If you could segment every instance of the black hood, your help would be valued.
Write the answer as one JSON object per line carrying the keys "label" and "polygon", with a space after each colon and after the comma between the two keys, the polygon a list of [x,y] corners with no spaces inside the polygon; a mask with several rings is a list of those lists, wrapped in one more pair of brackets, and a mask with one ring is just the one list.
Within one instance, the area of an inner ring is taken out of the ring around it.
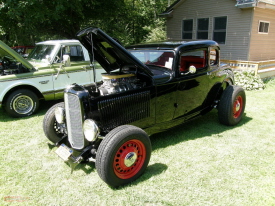
{"label": "black hood", "polygon": [[135,57],[116,41],[101,30],[102,29],[90,27],[82,30],[77,33],[77,37],[83,45],[90,53],[91,61],[96,60],[105,70],[108,73],[126,66],[137,67],[135,68],[140,69],[147,74],[151,76],[153,75],[149,68],[141,62]]}

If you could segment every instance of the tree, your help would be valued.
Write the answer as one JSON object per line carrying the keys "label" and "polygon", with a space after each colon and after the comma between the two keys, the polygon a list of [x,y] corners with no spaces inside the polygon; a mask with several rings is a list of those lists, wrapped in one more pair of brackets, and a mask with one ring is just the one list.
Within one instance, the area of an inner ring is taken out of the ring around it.
{"label": "tree", "polygon": [[43,0],[2,0],[0,3],[0,13],[1,17],[0,21],[1,29],[5,34],[3,39],[7,41],[14,39],[21,43],[17,37],[20,36],[21,39],[30,39],[31,41],[35,41],[37,37],[46,35],[50,36],[54,36],[54,35],[69,39],[74,38],[77,31],[80,30],[81,26],[92,20],[106,20],[111,17],[116,15],[114,11],[117,9],[123,8],[124,3],[123,0],[77,0],[73,1],[67,0],[57,0],[53,1]]}
{"label": "tree", "polygon": [[3,40],[11,46],[18,44],[33,44],[38,41],[49,39],[75,38],[76,32],[87,26],[94,26],[99,27],[111,36],[115,37],[121,41],[124,45],[136,43],[157,37],[163,38],[165,20],[158,20],[158,14],[165,10],[170,0],[80,0],[56,0],[52,1],[44,0],[0,0],[0,34],[1,40]]}
{"label": "tree", "polygon": [[[127,17],[129,35],[132,36],[132,43],[137,43],[148,40],[148,38],[152,40],[148,35],[154,35],[155,37],[162,36],[161,38],[158,38],[158,40],[163,39],[165,31],[165,20],[158,17],[159,14],[164,11],[170,1],[164,0],[125,0],[128,13]],[[153,34],[152,33],[156,32],[161,32],[161,35],[157,35]]]}

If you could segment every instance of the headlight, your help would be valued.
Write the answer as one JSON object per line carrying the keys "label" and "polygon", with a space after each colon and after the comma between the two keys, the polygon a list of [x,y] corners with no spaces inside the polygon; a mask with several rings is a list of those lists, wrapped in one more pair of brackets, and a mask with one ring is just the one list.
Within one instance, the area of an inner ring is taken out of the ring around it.
{"label": "headlight", "polygon": [[86,119],[84,122],[83,127],[84,134],[86,139],[91,142],[96,140],[99,135],[100,132],[98,127],[94,121],[90,119]]}
{"label": "headlight", "polygon": [[56,107],[55,112],[55,117],[57,122],[61,124],[65,123],[65,109],[61,107]]}

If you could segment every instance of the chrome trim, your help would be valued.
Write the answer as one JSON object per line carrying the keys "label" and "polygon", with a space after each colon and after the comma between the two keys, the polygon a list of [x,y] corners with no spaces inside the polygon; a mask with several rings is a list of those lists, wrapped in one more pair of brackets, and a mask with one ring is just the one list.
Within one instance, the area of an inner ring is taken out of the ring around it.
{"label": "chrome trim", "polygon": [[64,96],[65,105],[66,117],[67,124],[68,138],[71,145],[74,149],[79,149],[79,150],[84,148],[84,134],[82,129],[83,123],[83,119],[81,109],[81,103],[79,99],[76,95],[68,93],[65,93]]}

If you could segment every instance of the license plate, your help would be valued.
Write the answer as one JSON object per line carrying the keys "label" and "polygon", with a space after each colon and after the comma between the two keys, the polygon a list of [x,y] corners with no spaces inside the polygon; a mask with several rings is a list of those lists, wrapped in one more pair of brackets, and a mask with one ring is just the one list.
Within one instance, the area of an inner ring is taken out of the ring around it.
{"label": "license plate", "polygon": [[57,149],[55,152],[59,157],[65,161],[67,161],[70,156],[72,155],[73,151],[72,149],[68,148],[65,144],[61,144]]}

